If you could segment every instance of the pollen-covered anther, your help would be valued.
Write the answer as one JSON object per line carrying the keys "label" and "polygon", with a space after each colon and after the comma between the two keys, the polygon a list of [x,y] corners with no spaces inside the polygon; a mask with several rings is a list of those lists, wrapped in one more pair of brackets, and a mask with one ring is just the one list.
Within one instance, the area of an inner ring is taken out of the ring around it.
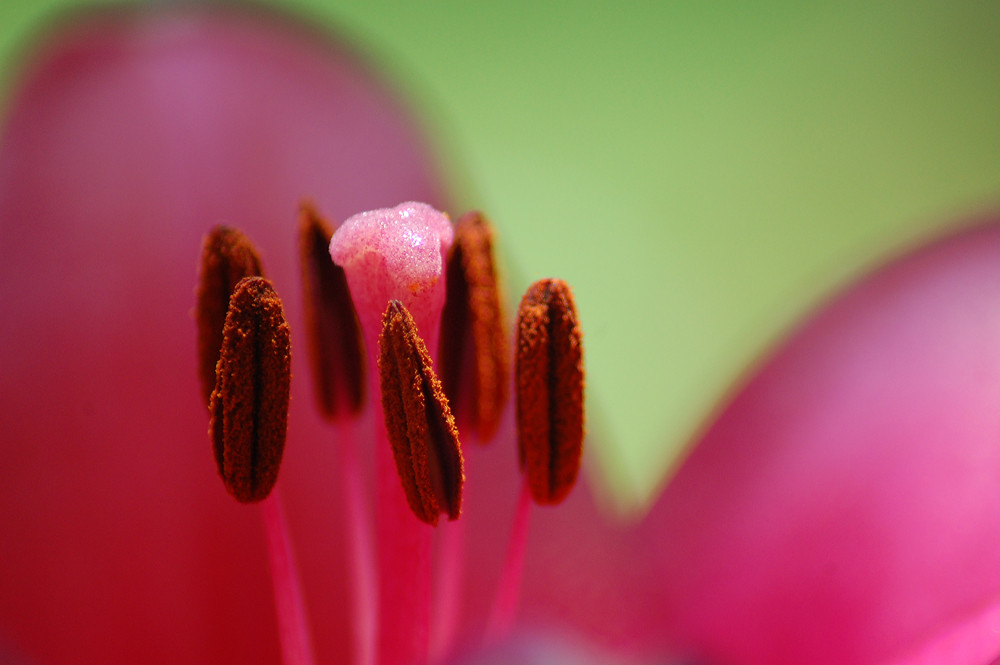
{"label": "pollen-covered anther", "polygon": [[209,403],[216,381],[216,367],[223,338],[223,331],[232,292],[239,281],[246,277],[264,275],[259,256],[249,239],[240,230],[218,225],[204,238],[199,271],[199,282],[195,314],[198,332],[198,348],[199,372],[205,405]]}
{"label": "pollen-covered anther", "polygon": [[464,428],[467,423],[475,428],[481,442],[487,442],[496,431],[508,396],[509,359],[507,334],[504,329],[500,295],[493,255],[493,231],[487,219],[480,212],[474,211],[462,216],[456,224],[454,241],[446,266],[446,298],[442,318],[442,328],[440,346],[441,378],[456,417]]}
{"label": "pollen-covered anther", "polygon": [[332,261],[329,251],[332,230],[311,205],[304,203],[300,208],[299,229],[306,326],[311,361],[320,409],[328,419],[334,419],[343,414],[358,412],[363,404],[364,388],[364,349],[359,321],[353,303],[344,270]]}
{"label": "pollen-covered anther", "polygon": [[223,334],[220,357],[217,365],[215,389],[211,396],[211,433],[216,461],[226,489],[240,502],[257,502],[267,497],[276,481],[285,443],[290,389],[290,339],[282,304],[269,281],[260,277],[246,277],[238,283],[230,299]]}
{"label": "pollen-covered anther", "polygon": [[434,372],[429,354],[410,314],[400,302],[395,300],[390,302],[384,314],[379,344],[378,362],[383,409],[387,433],[407,501],[418,519],[435,526],[440,513],[446,513],[452,521],[460,516],[462,487],[464,482],[463,462],[458,435],[448,401]]}
{"label": "pollen-covered anther", "polygon": [[584,432],[582,336],[571,291],[564,281],[546,278],[534,283],[522,298],[518,312],[516,367],[516,405],[520,461],[533,498],[538,504],[557,504],[565,498],[575,483],[579,470]]}

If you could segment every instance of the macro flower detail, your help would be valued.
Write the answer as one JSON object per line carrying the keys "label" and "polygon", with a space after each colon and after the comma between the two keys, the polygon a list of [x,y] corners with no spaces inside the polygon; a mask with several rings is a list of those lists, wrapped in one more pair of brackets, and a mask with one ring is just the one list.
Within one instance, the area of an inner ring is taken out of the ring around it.
{"label": "macro flower detail", "polygon": [[342,415],[359,412],[363,405],[365,385],[364,350],[360,328],[343,269],[332,262],[329,252],[329,246],[332,234],[329,224],[323,220],[311,204],[302,204],[299,215],[300,256],[305,310],[305,321],[316,395],[321,413],[329,420]]}
{"label": "macro flower detail", "polygon": [[227,490],[242,503],[261,501],[269,494],[276,480],[285,443],[290,385],[290,339],[282,304],[269,281],[261,277],[246,277],[237,284],[230,298],[217,369],[217,383],[210,400],[211,430],[216,460]]}
{"label": "macro flower detail", "polygon": [[445,513],[451,521],[459,518],[461,507],[461,489],[465,480],[458,434],[447,400],[433,369],[429,355],[410,315],[399,301],[393,300],[388,305],[383,320],[383,329],[379,341],[379,369],[383,411],[389,440],[408,502],[417,517],[428,524],[436,525],[439,513]]}
{"label": "macro flower detail", "polygon": [[578,324],[575,304],[569,287],[562,280],[548,279],[534,283],[524,295],[519,308],[517,329],[516,381],[518,442],[520,463],[526,474],[533,498],[539,504],[559,504],[575,484],[580,465],[584,433],[582,333]]}
{"label": "macro flower detail", "polygon": [[[460,519],[465,472],[458,429],[424,336],[448,359],[455,380],[450,389],[473,391],[467,423],[482,435],[495,429],[504,404],[506,368],[498,290],[492,254],[492,230],[479,212],[461,218],[456,251],[451,246],[455,233],[449,219],[426,204],[412,203],[353,215],[334,233],[310,204],[299,208],[299,245],[313,370],[320,412],[348,438],[340,443],[348,529],[354,542],[355,658],[361,663],[421,665],[452,650],[447,623],[434,619],[434,607],[452,604],[462,560],[462,543],[451,530],[433,547],[439,515]],[[280,299],[267,279],[251,275],[230,286],[236,276],[261,271],[258,254],[243,234],[220,226],[205,238],[197,306],[201,373],[212,358],[204,346],[214,337],[219,311],[226,309],[210,409],[214,455],[227,490],[241,502],[260,502],[269,544],[280,637],[286,665],[312,664],[311,632],[289,532],[275,485],[284,445],[290,386],[289,334]],[[581,335],[569,287],[552,278],[535,283],[522,302],[518,326],[518,399],[535,409],[519,408],[518,440],[525,480],[486,638],[491,642],[508,635],[515,615],[525,552],[531,489],[537,503],[558,504],[568,495],[579,469],[583,414]],[[366,437],[361,425],[362,353],[367,353],[370,375],[368,406],[382,408]],[[361,446],[374,447],[374,521],[366,506],[372,493],[361,485]],[[452,297],[452,316],[443,316],[446,294]],[[440,336],[443,317],[449,320],[448,337]],[[469,358],[476,366],[470,373],[461,364]]]}
{"label": "macro flower detail", "polygon": [[507,336],[504,326],[500,289],[493,254],[494,232],[488,219],[480,211],[472,211],[462,216],[455,224],[454,241],[447,260],[446,273],[446,298],[442,315],[441,348],[441,379],[446,392],[452,396],[452,410],[464,432],[474,432],[479,442],[490,441],[499,425],[508,396],[510,364]]}
{"label": "macro flower detail", "polygon": [[[388,466],[370,456],[380,414],[372,349],[330,352],[332,375],[356,352],[360,370],[339,376],[349,390],[309,399],[310,380],[323,381],[308,350],[311,331],[305,273],[290,222],[304,193],[336,221],[384,201],[414,200],[445,204],[432,161],[412,123],[353,54],[267,12],[174,5],[67,21],[8,99],[0,153],[0,302],[4,302],[0,355],[4,462],[0,468],[0,662],[21,664],[273,665],[277,663],[385,663],[641,665],[689,662],[710,665],[984,665],[1000,656],[1000,519],[1000,449],[997,445],[1000,345],[1000,219],[996,216],[890,263],[823,307],[736,386],[643,520],[625,525],[604,514],[586,476],[556,509],[537,507],[513,449],[515,420],[508,405],[490,446],[466,445],[461,518],[430,528],[407,505],[387,441]],[[282,295],[294,347],[287,441],[277,482],[268,498],[248,507],[221,490],[205,430],[218,357],[203,361],[190,317],[193,262],[206,229],[221,221],[238,224],[265,248],[267,276]],[[483,440],[461,404],[475,380],[449,399],[463,440]],[[418,328],[449,397],[443,326],[435,345],[421,323]],[[456,223],[450,250],[438,244],[447,292],[463,235]],[[346,337],[359,341],[361,316],[349,294],[333,298],[350,304]],[[332,228],[310,240],[311,256],[323,267]],[[386,470],[398,496],[383,505],[374,482]],[[659,397],[672,379],[655,375],[641,388]],[[467,352],[459,363],[466,378],[473,365]]]}
{"label": "macro flower detail", "polygon": [[223,341],[223,335],[230,297],[239,281],[248,276],[263,276],[263,269],[260,258],[247,237],[241,231],[219,225],[208,234],[203,244],[195,316],[198,327],[198,347],[200,374],[204,400],[208,404],[216,384],[216,367]]}

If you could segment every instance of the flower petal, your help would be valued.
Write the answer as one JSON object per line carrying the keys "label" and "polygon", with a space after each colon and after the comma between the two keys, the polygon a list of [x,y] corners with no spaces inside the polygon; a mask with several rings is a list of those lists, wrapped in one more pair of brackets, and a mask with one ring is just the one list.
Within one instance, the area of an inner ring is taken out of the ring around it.
{"label": "flower petal", "polygon": [[[401,108],[350,53],[274,15],[228,9],[171,9],[79,16],[46,41],[10,106],[0,145],[0,428],[3,432],[0,506],[0,633],[38,662],[164,663],[266,663],[278,660],[274,612],[258,514],[232,502],[216,476],[196,374],[195,328],[191,312],[201,236],[213,225],[225,221],[244,229],[261,249],[268,274],[285,296],[295,346],[301,345],[301,285],[295,262],[295,216],[300,197],[311,196],[332,218],[413,198],[441,204],[427,152]],[[348,628],[338,601],[344,587],[332,435],[313,408],[304,353],[293,353],[293,395],[287,451],[281,477],[313,616],[321,659],[343,662]]]}
{"label": "flower petal", "polygon": [[[645,527],[661,582],[659,611],[672,640],[718,663],[767,664],[880,663],[909,652],[1000,599],[1000,347],[1000,222],[975,227],[906,257],[869,277],[816,315],[754,377],[725,410],[667,488]],[[953,665],[981,665],[985,654],[1000,654],[1000,632],[982,632],[992,642],[946,660]]]}
{"label": "flower petal", "polygon": [[[828,305],[786,342],[734,398],[676,474],[644,522],[631,528],[602,520],[585,485],[555,511],[537,510],[525,573],[522,625],[568,627],[596,641],[635,654],[686,656],[715,665],[802,664],[981,665],[1000,653],[997,607],[1000,594],[1000,386],[1000,222],[987,222],[935,243],[880,270]],[[515,466],[494,449],[469,451],[467,506],[474,559],[489,570],[495,557],[484,545],[486,526],[475,521],[485,500],[496,515],[514,500],[482,487],[511,485]],[[470,588],[473,617],[489,585],[477,580]]]}

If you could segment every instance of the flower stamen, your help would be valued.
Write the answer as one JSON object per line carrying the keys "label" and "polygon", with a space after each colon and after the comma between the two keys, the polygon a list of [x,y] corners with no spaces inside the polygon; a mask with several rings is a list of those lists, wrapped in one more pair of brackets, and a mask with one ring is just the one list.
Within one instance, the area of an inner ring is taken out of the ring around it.
{"label": "flower stamen", "polygon": [[442,316],[442,328],[440,345],[441,379],[457,419],[465,429],[468,422],[477,434],[480,442],[487,442],[496,431],[508,396],[507,384],[509,373],[508,344],[503,325],[501,302],[493,256],[493,231],[486,217],[477,210],[462,216],[456,223],[454,241],[446,264],[446,298]]}
{"label": "flower stamen", "polygon": [[304,295],[305,320],[315,383],[320,410],[327,419],[332,420],[341,415],[358,414],[364,402],[364,350],[361,329],[343,268],[333,262],[329,253],[332,230],[311,205],[304,202],[300,209],[299,218],[300,247]]}
{"label": "flower stamen", "polygon": [[387,433],[407,501],[418,519],[435,526],[440,513],[446,513],[452,521],[460,516],[462,486],[464,481],[463,464],[457,430],[446,398],[434,371],[430,357],[411,316],[398,300],[389,303],[383,318],[383,327],[379,342],[379,367],[382,401]]}
{"label": "flower stamen", "polygon": [[205,237],[200,264],[200,273],[195,314],[198,331],[198,348],[199,370],[204,402],[208,405],[216,383],[216,366],[223,340],[223,332],[231,295],[238,282],[245,277],[264,275],[259,256],[249,239],[239,230],[223,226],[217,226]]}
{"label": "flower stamen", "polygon": [[574,486],[579,470],[583,438],[583,389],[582,336],[571,291],[566,283],[557,279],[545,279],[534,283],[523,296],[518,313],[516,369],[516,389],[517,423],[520,463],[526,475],[534,500],[540,504],[554,505],[560,503]]}
{"label": "flower stamen", "polygon": [[335,427],[337,470],[341,480],[343,519],[347,531],[349,579],[353,609],[351,616],[354,642],[353,663],[357,665],[372,665],[375,661],[375,644],[377,587],[371,519],[361,463],[359,459],[359,422],[365,396],[365,350],[360,325],[343,268],[333,263],[328,250],[333,230],[310,203],[302,203],[299,213],[299,240],[304,296],[305,321],[316,395],[321,414]]}
{"label": "flower stamen", "polygon": [[199,334],[199,368],[203,384],[209,380],[208,369],[212,369],[212,389],[208,398],[213,453],[226,490],[241,503],[257,503],[262,514],[272,574],[280,640],[284,665],[311,665],[315,663],[297,569],[278,493],[274,488],[285,444],[290,388],[290,340],[282,303],[270,282],[262,277],[259,257],[243,232],[219,226],[206,237],[203,248],[196,314]]}
{"label": "flower stamen", "polygon": [[554,278],[535,282],[523,296],[518,312],[515,372],[516,409],[520,464],[525,473],[505,558],[485,636],[487,643],[499,640],[508,634],[513,625],[519,600],[532,503],[553,505],[561,502],[573,487],[579,470],[583,436],[583,373],[581,333],[571,292],[565,282]]}
{"label": "flower stamen", "polygon": [[210,406],[213,447],[220,474],[229,493],[242,503],[257,502],[267,497],[276,481],[285,443],[290,387],[290,341],[281,301],[269,281],[261,277],[247,277],[240,281],[230,297],[217,369],[216,387],[211,396]]}

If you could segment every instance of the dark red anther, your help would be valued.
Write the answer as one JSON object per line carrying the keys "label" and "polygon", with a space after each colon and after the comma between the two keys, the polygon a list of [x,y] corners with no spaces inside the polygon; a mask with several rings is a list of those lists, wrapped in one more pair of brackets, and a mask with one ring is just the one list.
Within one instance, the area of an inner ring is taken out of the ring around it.
{"label": "dark red anther", "polygon": [[269,281],[260,277],[246,277],[238,283],[229,301],[214,389],[210,404],[213,448],[220,474],[228,492],[241,502],[257,502],[267,497],[276,481],[285,443],[290,387],[290,351],[289,330],[280,300]]}
{"label": "dark red anther", "polygon": [[390,302],[383,317],[383,326],[379,341],[378,362],[383,409],[388,437],[406,497],[411,508],[418,518],[431,525],[436,525],[440,513],[446,513],[451,520],[458,519],[461,509],[461,496],[464,479],[463,463],[457,431],[448,401],[434,372],[429,354],[410,314],[400,302],[395,300]]}
{"label": "dark red anther", "polygon": [[562,501],[573,487],[579,471],[584,430],[582,336],[571,291],[564,281],[546,278],[533,284],[524,295],[519,308],[517,329],[516,380],[517,421],[520,459],[533,499],[540,504],[556,504]]}
{"label": "dark red anther", "polygon": [[198,348],[199,372],[205,405],[209,403],[216,381],[216,369],[230,297],[237,283],[245,277],[263,275],[261,261],[251,242],[241,231],[223,226],[217,226],[204,238],[202,251],[195,313],[198,331]]}
{"label": "dark red anther", "polygon": [[319,406],[324,416],[332,420],[343,414],[357,413],[363,404],[364,388],[364,350],[362,334],[343,268],[333,263],[329,251],[332,230],[311,205],[305,203],[300,207],[299,222],[300,246],[304,292],[305,320],[311,361]]}
{"label": "dark red anther", "polygon": [[493,231],[488,221],[481,213],[474,211],[462,216],[455,225],[455,237],[446,267],[446,300],[442,316],[440,347],[441,379],[457,419],[465,429],[467,423],[474,427],[481,442],[487,442],[495,433],[508,397],[509,357],[507,336],[504,330],[500,296],[493,254]]}

